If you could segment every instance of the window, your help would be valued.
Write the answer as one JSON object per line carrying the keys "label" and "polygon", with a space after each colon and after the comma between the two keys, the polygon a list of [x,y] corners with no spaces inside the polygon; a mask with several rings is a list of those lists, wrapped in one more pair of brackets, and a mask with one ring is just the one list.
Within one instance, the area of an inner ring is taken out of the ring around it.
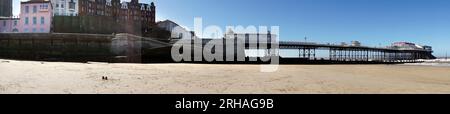
{"label": "window", "polygon": [[61,8],[64,8],[64,4],[61,4]]}
{"label": "window", "polygon": [[14,26],[17,26],[17,22],[18,23],[16,19],[14,22]]}
{"label": "window", "polygon": [[45,18],[43,17],[41,17],[41,24],[45,24]]}
{"label": "window", "polygon": [[25,6],[25,13],[29,13],[29,6]]}
{"label": "window", "polygon": [[37,6],[33,6],[33,13],[37,13]]}
{"label": "window", "polygon": [[29,23],[29,18],[27,17],[25,17],[25,25],[28,25]]}
{"label": "window", "polygon": [[33,25],[36,25],[37,23],[37,18],[35,17],[33,17]]}
{"label": "window", "polygon": [[6,26],[6,21],[3,21],[3,26]]}
{"label": "window", "polygon": [[69,9],[75,9],[75,3],[73,1],[69,3]]}
{"label": "window", "polygon": [[56,4],[56,8],[60,7],[59,6],[59,4]]}
{"label": "window", "polygon": [[29,32],[27,27],[26,29],[25,27],[24,32]]}
{"label": "window", "polygon": [[46,4],[42,4],[44,5],[40,5],[40,9],[48,9],[48,5]]}
{"label": "window", "polygon": [[45,32],[45,29],[44,28],[40,28],[40,32]]}
{"label": "window", "polygon": [[34,28],[33,27],[32,32],[37,32],[37,30],[38,29]]}

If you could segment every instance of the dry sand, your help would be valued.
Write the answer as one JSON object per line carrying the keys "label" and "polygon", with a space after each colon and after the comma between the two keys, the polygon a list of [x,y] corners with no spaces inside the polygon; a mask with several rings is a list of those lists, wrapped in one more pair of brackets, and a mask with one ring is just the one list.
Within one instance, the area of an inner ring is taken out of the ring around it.
{"label": "dry sand", "polygon": [[[139,64],[77,63],[49,62],[2,60],[0,58],[0,93],[115,93],[230,93],[236,94],[259,93],[360,93],[450,93],[450,67],[413,66],[393,65],[280,65],[279,71],[271,73],[265,73],[259,72],[260,65],[226,65],[204,64]],[[108,76],[109,80],[102,80],[101,76]]]}

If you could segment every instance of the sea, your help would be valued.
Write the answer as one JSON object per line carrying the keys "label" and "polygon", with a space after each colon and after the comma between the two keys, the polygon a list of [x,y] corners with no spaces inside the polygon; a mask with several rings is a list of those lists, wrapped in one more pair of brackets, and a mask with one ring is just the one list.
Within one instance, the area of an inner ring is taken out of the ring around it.
{"label": "sea", "polygon": [[421,60],[424,62],[418,63],[406,63],[402,65],[414,65],[425,66],[429,66],[444,67],[450,67],[450,59],[434,59],[432,60]]}

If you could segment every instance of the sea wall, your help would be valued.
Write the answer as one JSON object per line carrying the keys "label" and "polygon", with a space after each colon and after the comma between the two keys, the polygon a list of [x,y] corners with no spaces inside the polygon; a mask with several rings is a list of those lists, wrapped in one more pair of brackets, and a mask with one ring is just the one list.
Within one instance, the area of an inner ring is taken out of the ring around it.
{"label": "sea wall", "polygon": [[109,35],[93,34],[60,33],[13,33],[9,34],[0,34],[0,58],[14,59],[31,60],[58,61],[81,62],[93,61],[104,62],[140,62],[141,41],[132,35],[126,34]]}

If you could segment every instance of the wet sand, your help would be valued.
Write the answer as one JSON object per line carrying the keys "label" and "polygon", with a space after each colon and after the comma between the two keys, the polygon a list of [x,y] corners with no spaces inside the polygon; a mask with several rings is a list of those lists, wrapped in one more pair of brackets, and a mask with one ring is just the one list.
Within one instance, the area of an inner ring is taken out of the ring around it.
{"label": "wet sand", "polygon": [[[280,65],[279,71],[271,73],[264,73],[259,71],[260,65],[228,65],[206,64],[119,64],[97,63],[75,63],[53,62],[26,61],[6,60],[0,59],[0,93],[53,93],[62,94],[85,93],[158,93],[209,93],[244,94],[252,94],[267,93],[271,94],[298,93],[317,93],[321,94],[334,93],[338,94],[357,93],[380,93],[384,94],[397,93],[450,93],[450,67],[417,66],[399,65]],[[107,76],[109,80],[102,80],[102,76]]]}

